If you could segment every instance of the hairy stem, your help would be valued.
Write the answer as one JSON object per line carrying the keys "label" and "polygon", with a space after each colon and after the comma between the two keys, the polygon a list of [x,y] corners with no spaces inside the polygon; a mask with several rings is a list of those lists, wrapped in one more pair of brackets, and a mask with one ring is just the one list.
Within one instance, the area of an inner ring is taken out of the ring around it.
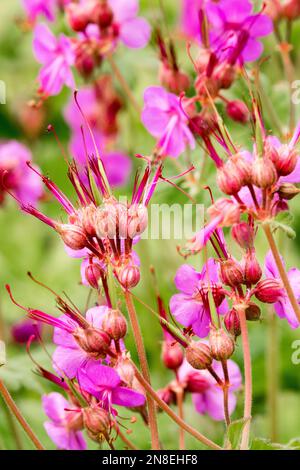
{"label": "hairy stem", "polygon": [[241,450],[247,450],[249,446],[250,429],[251,423],[252,401],[252,370],[250,349],[249,342],[247,323],[245,312],[245,308],[242,306],[236,306],[240,321],[243,350],[244,362],[245,389],[244,408],[244,418],[246,421],[242,434],[241,443]]}
{"label": "hairy stem", "polygon": [[229,426],[231,421],[230,419],[229,406],[229,389],[230,383],[228,371],[227,361],[225,360],[226,361],[222,361],[222,365],[224,376],[224,383],[222,387],[223,391],[224,410],[224,414],[226,425],[227,426]]}
{"label": "hairy stem", "polygon": [[149,395],[153,398],[159,407],[180,427],[199,441],[206,446],[216,450],[224,450],[220,446],[209,439],[195,429],[184,421],[163,401],[152,388],[150,384],[145,380],[132,361],[130,361],[135,370],[135,374],[137,379],[143,387],[147,393]]}
{"label": "hairy stem", "polygon": [[0,378],[0,392],[8,408],[18,421],[38,451],[39,450],[45,450],[45,449],[31,428],[21,413],[7,389],[7,388]]}
{"label": "hairy stem", "polygon": [[[129,291],[125,291],[124,294],[127,308],[131,324],[138,355],[141,368],[144,380],[150,385],[150,376],[146,353],[143,340],[141,331],[136,312],[132,299],[131,293]],[[156,415],[156,409],[155,404],[152,397],[147,394],[147,399],[149,418],[149,424],[151,435],[152,449],[159,450],[160,447],[157,422]]]}
{"label": "hairy stem", "polygon": [[[178,411],[178,415],[183,421],[184,419],[184,412],[183,391],[181,387],[176,391],[176,396]],[[179,450],[185,450],[185,432],[184,430],[181,426],[179,429]]]}
{"label": "hairy stem", "polygon": [[275,262],[285,289],[296,316],[300,323],[300,309],[296,298],[290,283],[279,252],[274,238],[269,224],[265,224],[263,227],[266,236],[274,258]]}
{"label": "hairy stem", "polygon": [[276,315],[274,311],[270,311],[269,319],[268,332],[269,332],[267,356],[267,371],[268,393],[268,403],[269,425],[270,439],[274,442],[278,442],[278,371],[278,362],[279,358],[278,349],[278,330],[277,319]]}

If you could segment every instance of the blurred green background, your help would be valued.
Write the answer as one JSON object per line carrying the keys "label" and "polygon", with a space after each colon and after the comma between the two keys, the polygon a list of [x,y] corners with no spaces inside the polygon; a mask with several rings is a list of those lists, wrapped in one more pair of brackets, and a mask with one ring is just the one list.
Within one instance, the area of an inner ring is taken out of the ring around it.
{"label": "blurred green background", "polygon": [[[55,309],[54,301],[50,294],[30,281],[25,272],[30,271],[58,292],[66,291],[80,308],[84,309],[88,293],[86,288],[79,284],[79,272],[80,262],[67,256],[58,237],[44,225],[19,211],[14,201],[7,200],[5,206],[0,208],[0,306],[7,347],[7,365],[0,370],[0,374],[29,422],[47,448],[55,448],[43,429],[44,415],[41,408],[40,394],[51,391],[51,386],[31,372],[34,366],[26,354],[25,347],[12,343],[10,335],[10,326],[22,318],[23,313],[11,303],[4,288],[5,283],[11,284],[15,296],[23,304],[53,313]],[[35,94],[38,65],[34,60],[31,47],[32,32],[21,32],[18,20],[23,16],[19,0],[0,1],[0,79],[6,83],[7,103],[0,106],[0,140],[17,139],[29,146],[38,165],[68,194],[73,194],[65,176],[65,164],[53,137],[43,131],[35,141],[26,138],[19,120],[21,108]],[[270,340],[269,314],[264,310],[261,322],[248,325],[250,329],[254,380],[253,435],[270,438],[267,392],[268,375],[271,368],[278,369],[280,388],[278,408],[278,442],[285,443],[300,434],[300,365],[293,365],[291,360],[293,340],[300,339],[299,331],[291,331],[286,321],[277,321],[278,342],[274,345],[278,353],[276,364],[270,364],[267,359]],[[156,268],[161,293],[167,305],[171,295],[175,293],[173,278],[182,261],[176,250],[179,240],[142,240],[137,249],[142,261],[142,281],[135,293],[153,307],[155,300],[149,269],[150,264]],[[150,44],[145,50],[131,51],[121,47],[115,59],[141,105],[144,87],[157,84],[158,59],[154,48]],[[288,91],[273,40],[268,38],[266,47],[269,58],[262,66],[261,78],[263,89],[270,99],[283,125],[288,121]],[[147,350],[153,383],[156,388],[164,387],[173,376],[162,367],[160,359],[161,330],[154,317],[146,310],[137,305]],[[139,118],[129,106],[121,112],[119,147],[130,155],[150,153],[154,143],[141,124]],[[47,101],[45,127],[49,123],[53,123],[64,146],[68,146],[69,131],[63,119],[63,108],[70,96],[70,91],[65,88],[62,94]],[[222,424],[196,414],[189,398],[186,404],[186,419],[203,433],[221,443],[224,429]],[[177,449],[178,435],[176,426],[165,416],[160,415],[160,435],[165,448]],[[15,449],[16,445],[3,405],[0,399],[0,448]],[[159,203],[185,203],[185,198],[177,190],[161,184],[152,202]],[[202,184],[210,184],[216,193],[213,169],[208,161],[205,167],[203,179],[193,191],[199,203],[208,203],[207,192],[201,189]],[[300,265],[299,240],[284,239],[283,248],[288,267]],[[137,446],[146,449],[150,447],[148,431],[144,431],[139,419],[132,427],[131,439]],[[179,14],[180,1],[167,0],[165,4],[167,21],[172,31],[176,32]],[[143,12],[151,22],[162,24],[158,1],[144,1],[140,2]],[[251,148],[251,128],[229,123],[238,144]],[[33,346],[32,352],[37,362],[49,367],[50,362],[45,352],[38,346]],[[230,98],[236,96],[248,99],[245,84],[239,82],[226,95]],[[294,228],[300,233],[300,208],[297,200],[290,205],[294,216]],[[193,69],[186,56],[183,42],[179,40],[180,63],[193,74]],[[42,205],[42,209],[53,216],[62,215],[58,205],[50,201]],[[190,158],[198,170],[202,167],[203,151],[198,147]],[[267,249],[264,237],[258,236],[258,255],[262,262]],[[300,28],[296,25],[293,34],[294,45],[300,42]],[[24,434],[19,430],[23,448],[30,449],[31,445]],[[198,449],[199,443],[187,436],[187,448]],[[242,393],[234,417],[242,417]],[[166,174],[179,173],[169,161],[165,170]],[[239,344],[234,359],[241,365],[242,350]],[[270,130],[273,124],[269,114],[266,110],[265,117]],[[201,267],[201,257],[190,259],[196,266]],[[134,351],[131,334],[128,340],[129,349]],[[45,331],[45,337],[50,340],[50,332]],[[64,22],[55,29],[66,28]],[[235,246],[231,249],[239,256]],[[184,160],[181,160],[182,167],[186,168]],[[78,78],[77,87],[83,83]],[[53,350],[49,341],[48,351]]]}

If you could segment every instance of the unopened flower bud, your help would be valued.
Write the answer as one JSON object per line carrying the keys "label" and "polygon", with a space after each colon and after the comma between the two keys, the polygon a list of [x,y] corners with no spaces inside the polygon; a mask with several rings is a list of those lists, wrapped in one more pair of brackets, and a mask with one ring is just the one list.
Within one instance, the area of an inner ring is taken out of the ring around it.
{"label": "unopened flower bud", "polygon": [[89,236],[93,237],[96,235],[96,231],[95,227],[96,223],[96,207],[92,204],[90,205],[82,208],[80,212],[80,218],[81,224],[84,230]]}
{"label": "unopened flower bud", "polygon": [[92,406],[83,409],[83,421],[85,427],[88,431],[96,440],[102,436],[108,436],[109,434],[111,423],[110,417],[108,411],[96,405]]}
{"label": "unopened flower bud", "polygon": [[70,26],[73,31],[80,32],[84,31],[89,23],[90,20],[86,6],[85,6],[72,3],[66,7],[66,12],[67,20]]}
{"label": "unopened flower bud", "polygon": [[271,159],[267,158],[257,157],[253,163],[251,179],[253,184],[261,189],[265,189],[275,184],[278,178],[276,169]]}
{"label": "unopened flower bud", "polygon": [[244,257],[243,261],[244,271],[244,281],[246,285],[253,285],[257,283],[260,279],[262,275],[262,271],[258,261],[255,255],[255,254],[254,250],[249,250]]}
{"label": "unopened flower bud", "polygon": [[288,145],[282,145],[277,151],[277,152],[273,154],[273,162],[276,168],[277,172],[279,176],[286,176],[293,172],[296,166],[298,159],[298,152],[294,149],[290,149]]}
{"label": "unopened flower bud", "polygon": [[131,264],[121,267],[118,271],[117,275],[120,283],[125,289],[129,289],[134,287],[139,283],[140,277],[140,271],[138,266]]}
{"label": "unopened flower bud", "polygon": [[166,88],[171,92],[179,95],[181,93],[187,90],[190,85],[190,81],[189,76],[185,73],[179,70],[175,70],[171,68],[163,63],[160,69],[159,75],[159,79],[162,85]]}
{"label": "unopened flower bud", "polygon": [[255,294],[256,298],[262,302],[267,303],[275,303],[283,296],[284,292],[283,286],[279,280],[272,278],[267,279],[263,280],[258,283],[255,289]]}
{"label": "unopened flower bud", "polygon": [[253,302],[249,302],[249,304],[245,310],[246,319],[249,321],[258,321],[261,315],[261,311],[258,305],[257,305]]}
{"label": "unopened flower bud", "polygon": [[209,335],[209,341],[211,352],[212,357],[216,360],[220,361],[229,359],[232,355],[234,351],[235,347],[235,343],[231,336],[230,336],[222,329],[212,329]]}
{"label": "unopened flower bud", "polygon": [[162,400],[168,405],[175,404],[176,402],[176,398],[175,394],[168,385],[167,387],[157,390],[157,394],[160,398]]}
{"label": "unopened flower bud", "polygon": [[224,324],[226,328],[226,330],[234,337],[238,337],[241,333],[241,329],[239,317],[237,311],[234,309],[232,309],[224,315]]}
{"label": "unopened flower bud", "polygon": [[133,367],[130,361],[121,359],[122,360],[119,360],[114,368],[119,375],[122,381],[129,387],[133,388],[133,382],[135,378],[135,372]]}
{"label": "unopened flower bud", "polygon": [[190,392],[191,393],[202,393],[207,390],[210,386],[210,384],[206,377],[200,372],[199,374],[199,372],[195,370],[196,371],[191,371],[188,375],[186,379],[186,390]]}
{"label": "unopened flower bud", "polygon": [[282,183],[277,191],[280,198],[286,200],[290,200],[292,199],[300,193],[300,189],[295,186],[294,184],[290,183]]}
{"label": "unopened flower bud", "polygon": [[109,349],[110,344],[111,340],[110,336],[104,331],[100,329],[91,327],[84,329],[79,327],[73,334],[74,338],[78,343],[81,348],[95,358],[105,358]]}
{"label": "unopened flower bud", "polygon": [[103,329],[110,337],[116,341],[118,341],[123,338],[124,338],[127,332],[127,322],[123,314],[117,309],[109,309],[106,313],[103,319],[102,324]]}
{"label": "unopened flower bud", "polygon": [[241,248],[246,249],[250,248],[253,246],[254,238],[254,232],[253,227],[251,227],[248,223],[244,222],[239,222],[241,223],[234,224],[231,231],[232,237]]}
{"label": "unopened flower bud", "polygon": [[242,268],[238,262],[232,258],[229,258],[221,262],[220,267],[220,275],[222,280],[224,284],[233,287],[235,287],[243,283],[244,275],[243,277],[243,272]]}
{"label": "unopened flower bud", "polygon": [[142,204],[135,204],[130,206],[128,210],[128,226],[127,228],[129,237],[132,238],[143,233],[147,227],[148,223],[148,212],[146,207]]}
{"label": "unopened flower bud", "polygon": [[119,208],[117,203],[110,202],[106,202],[101,206],[97,208],[96,215],[96,233],[99,238],[108,238],[112,239],[115,238],[117,232],[118,216],[118,210]]}
{"label": "unopened flower bud", "polygon": [[282,7],[282,16],[288,19],[289,20],[293,20],[297,19],[300,15],[300,7],[299,0],[287,0]]}
{"label": "unopened flower bud", "polygon": [[241,214],[241,210],[238,204],[237,204],[232,200],[224,198],[219,198],[213,205],[209,207],[207,211],[211,219],[222,216],[222,221],[219,226],[227,227],[239,222]]}
{"label": "unopened flower bud", "polygon": [[56,229],[66,246],[74,250],[80,250],[86,247],[87,239],[84,230],[80,227],[76,225],[70,224],[60,224]]}
{"label": "unopened flower bud", "polygon": [[102,271],[100,265],[96,263],[91,263],[86,267],[85,272],[85,276],[87,281],[92,288],[97,289],[98,289],[98,284],[99,280],[101,277],[101,273]]}
{"label": "unopened flower bud", "polygon": [[226,111],[229,117],[233,120],[242,123],[246,123],[249,121],[250,117],[250,113],[245,103],[239,100],[235,100],[227,103],[226,107]]}
{"label": "unopened flower bud", "polygon": [[230,88],[236,76],[236,68],[224,62],[219,65],[216,69],[213,74],[213,78],[218,82],[220,88],[226,89]]}
{"label": "unopened flower bud", "polygon": [[213,360],[209,346],[204,343],[192,341],[187,347],[186,350],[186,360],[193,368],[197,369],[202,370],[206,369],[211,366]]}
{"label": "unopened flower bud", "polygon": [[242,176],[236,167],[232,163],[230,159],[221,167],[217,171],[217,184],[222,192],[228,195],[233,195],[239,192],[243,185],[243,180]]}
{"label": "unopened flower bud", "polygon": [[107,1],[103,1],[101,2],[97,2],[92,12],[91,13],[91,18],[93,22],[94,23],[98,25],[100,29],[106,29],[112,24],[114,16],[113,12],[109,5]]}
{"label": "unopened flower bud", "polygon": [[166,368],[173,370],[175,370],[179,368],[183,362],[184,356],[182,349],[178,343],[176,342],[173,344],[166,341],[163,342],[162,353],[162,360]]}

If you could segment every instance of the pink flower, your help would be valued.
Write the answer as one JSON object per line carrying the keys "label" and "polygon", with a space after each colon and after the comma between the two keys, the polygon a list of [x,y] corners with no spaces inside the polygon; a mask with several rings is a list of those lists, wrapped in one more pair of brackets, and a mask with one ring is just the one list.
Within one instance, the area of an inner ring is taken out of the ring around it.
{"label": "pink flower", "polygon": [[43,424],[47,433],[59,449],[68,450],[86,450],[86,443],[80,430],[82,426],[81,412],[71,409],[75,407],[67,401],[62,395],[56,392],[55,392],[42,396],[43,407],[45,414],[51,419]]}
{"label": "pink flower", "polygon": [[[181,383],[185,385],[185,389],[192,393],[192,398],[196,411],[201,414],[207,414],[213,419],[219,421],[224,420],[224,409],[223,392],[222,390],[215,380],[207,370],[200,371],[195,369],[185,361],[184,361],[178,372],[178,376]],[[235,392],[241,387],[242,379],[238,365],[233,360],[227,360],[230,383],[229,393],[228,395],[229,413],[232,414],[236,406],[237,401]],[[221,362],[213,361],[212,367],[222,380],[223,377]]]}
{"label": "pink flower", "polygon": [[[286,318],[288,322],[292,328],[299,328],[299,322],[296,316],[293,308],[290,302],[286,293],[285,293],[278,302],[274,303],[274,308],[277,314],[281,318]],[[288,272],[288,278],[299,305],[300,305],[300,270],[296,268],[291,268]],[[271,251],[269,251],[266,257],[265,264],[265,272],[267,277],[275,278],[276,279],[281,280],[278,270]]]}
{"label": "pink flower", "polygon": [[25,10],[28,20],[33,23],[35,22],[38,16],[42,15],[49,21],[53,21],[55,18],[55,8],[57,4],[57,0],[22,0],[23,6]]}
{"label": "pink flower", "polygon": [[211,319],[208,295],[208,289],[209,283],[212,288],[214,300],[218,309],[218,314],[223,314],[227,309],[227,303],[221,291],[221,286],[218,279],[218,273],[217,264],[215,260],[211,258],[203,268],[201,273],[196,271],[192,266],[184,264],[178,270],[175,277],[175,284],[177,288],[181,293],[173,295],[170,301],[170,310],[178,322],[187,327],[192,327],[195,334],[202,338],[208,336]]}
{"label": "pink flower", "polygon": [[38,336],[41,332],[41,324],[39,323],[34,323],[31,321],[26,319],[14,324],[11,329],[11,334],[13,338],[13,340],[17,343],[23,344],[28,342],[30,338],[32,338],[36,341]]}
{"label": "pink flower", "polygon": [[45,24],[39,24],[35,27],[34,36],[33,47],[36,59],[43,65],[39,73],[40,91],[46,95],[58,95],[64,84],[71,88],[75,87],[74,79],[72,74],[71,67],[74,63],[75,58],[71,40],[62,34],[57,39]]}
{"label": "pink flower", "polygon": [[138,16],[139,3],[138,0],[109,0],[108,2],[113,12],[114,16],[113,22],[116,27],[119,40],[130,48],[142,48],[148,43],[151,32],[150,24],[143,18]]}
{"label": "pink flower", "polygon": [[43,186],[39,176],[28,167],[26,163],[32,161],[32,156],[28,148],[19,142],[13,140],[0,144],[0,205],[4,199],[6,190],[12,193],[21,204],[30,204],[35,205],[43,194]]}
{"label": "pink flower", "polygon": [[162,154],[177,158],[186,148],[188,144],[192,150],[195,146],[195,140],[188,126],[188,119],[182,108],[179,97],[173,94],[168,92],[162,87],[150,87],[145,90],[144,97],[144,108],[142,114],[142,122],[151,135],[159,139],[158,144]]}
{"label": "pink flower", "polygon": [[[60,375],[62,371],[68,378],[73,378],[77,376],[78,372],[82,367],[86,367],[89,362],[94,362],[98,367],[99,362],[89,356],[87,352],[82,349],[74,338],[73,333],[78,327],[77,323],[66,315],[63,315],[57,320],[62,324],[55,327],[54,332],[53,341],[57,346],[53,354],[53,367]],[[106,306],[90,308],[86,313],[86,321],[92,326],[96,328],[101,328],[103,318],[107,310]]]}
{"label": "pink flower", "polygon": [[129,388],[121,386],[121,379],[117,372],[109,366],[99,365],[90,362],[84,369],[80,369],[78,378],[79,384],[81,388],[94,396],[100,401],[102,406],[106,408],[110,411],[111,409],[111,405],[116,405],[128,407],[134,407],[143,406],[145,402],[145,396],[141,393],[135,391]]}

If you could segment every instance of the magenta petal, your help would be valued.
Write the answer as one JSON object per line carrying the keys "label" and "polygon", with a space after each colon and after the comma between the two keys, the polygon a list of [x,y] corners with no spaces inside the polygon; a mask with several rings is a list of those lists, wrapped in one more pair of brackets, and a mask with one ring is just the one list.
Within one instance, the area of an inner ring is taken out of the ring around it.
{"label": "magenta petal", "polygon": [[202,415],[206,413],[206,403],[204,397],[204,395],[199,393],[193,393],[192,396],[193,403],[197,412]]}
{"label": "magenta petal", "polygon": [[151,28],[148,22],[144,18],[138,17],[133,19],[128,20],[121,25],[120,30],[120,38],[123,43],[127,46],[131,48],[141,48],[146,46],[149,41],[151,33]]}
{"label": "magenta petal", "polygon": [[210,315],[207,313],[203,307],[202,310],[198,317],[198,318],[194,323],[193,321],[192,327],[195,334],[200,338],[204,338],[208,336],[210,329],[211,320]]}
{"label": "magenta petal", "polygon": [[[266,256],[265,261],[265,273],[267,277],[280,278],[280,275],[271,250],[269,250]],[[281,258],[281,259],[284,264],[284,261],[282,257]]]}
{"label": "magenta petal", "polygon": [[87,355],[83,350],[79,349],[75,349],[65,348],[59,345],[55,350],[52,357],[53,367],[56,372],[61,376],[63,372],[69,379],[76,377],[78,371],[87,359]]}
{"label": "magenta petal", "polygon": [[82,388],[88,391],[92,390],[108,389],[112,389],[116,387],[120,384],[121,380],[118,374],[115,370],[110,367],[102,365],[95,361],[90,361],[84,368],[84,370],[79,370],[79,378],[80,384]]}
{"label": "magenta petal", "polygon": [[145,402],[145,396],[142,394],[131,389],[130,389],[123,387],[118,387],[112,391],[111,400],[112,404],[129,407],[132,407],[143,406]]}
{"label": "magenta petal", "polygon": [[42,403],[43,409],[46,415],[54,422],[59,423],[63,421],[65,417],[65,409],[69,407],[68,402],[61,393],[53,392],[42,396]]}
{"label": "magenta petal", "polygon": [[143,110],[141,118],[142,122],[145,127],[153,136],[157,138],[161,136],[162,132],[168,124],[169,118],[167,113],[157,108],[152,107],[148,107]]}
{"label": "magenta petal", "polygon": [[37,25],[34,30],[33,50],[36,58],[42,64],[46,63],[53,58],[57,47],[57,39],[46,25],[43,23]]}
{"label": "magenta petal", "polygon": [[115,19],[116,19],[118,23],[121,23],[125,21],[133,18],[136,17],[139,9],[139,1],[137,0],[109,0],[109,4],[113,11]]}
{"label": "magenta petal", "polygon": [[189,294],[193,294],[198,286],[201,277],[200,273],[197,272],[194,267],[190,266],[191,265],[184,264],[177,270],[176,275],[174,280],[176,288],[184,293]]}
{"label": "magenta petal", "polygon": [[[206,409],[207,414],[213,419],[217,421],[224,420],[224,410],[223,393],[222,389],[217,386],[210,387],[205,393]],[[229,414],[231,415],[235,409],[237,400],[235,394],[229,392],[228,400]]]}
{"label": "magenta petal", "polygon": [[198,320],[201,311],[202,311],[203,307],[201,303],[193,300],[193,299],[185,294],[176,294],[171,297],[170,302],[170,309],[172,314],[176,319],[179,322],[184,326],[189,327]]}
{"label": "magenta petal", "polygon": [[95,327],[98,328],[102,328],[102,323],[104,316],[107,312],[109,307],[105,306],[97,306],[91,308],[87,310],[86,315],[86,320]]}
{"label": "magenta petal", "polygon": [[44,425],[46,431],[49,436],[59,449],[66,450],[86,450],[86,443],[81,432],[76,432],[67,430],[64,426],[60,426],[50,422],[45,422]]}
{"label": "magenta petal", "polygon": [[254,61],[258,59],[262,53],[263,51],[263,44],[255,39],[249,38],[245,47],[242,53],[242,57],[243,61],[248,62]]}
{"label": "magenta petal", "polygon": [[125,185],[128,181],[132,168],[132,162],[130,158],[126,155],[119,152],[111,152],[103,155],[102,159],[109,182],[112,187],[117,187]]}

